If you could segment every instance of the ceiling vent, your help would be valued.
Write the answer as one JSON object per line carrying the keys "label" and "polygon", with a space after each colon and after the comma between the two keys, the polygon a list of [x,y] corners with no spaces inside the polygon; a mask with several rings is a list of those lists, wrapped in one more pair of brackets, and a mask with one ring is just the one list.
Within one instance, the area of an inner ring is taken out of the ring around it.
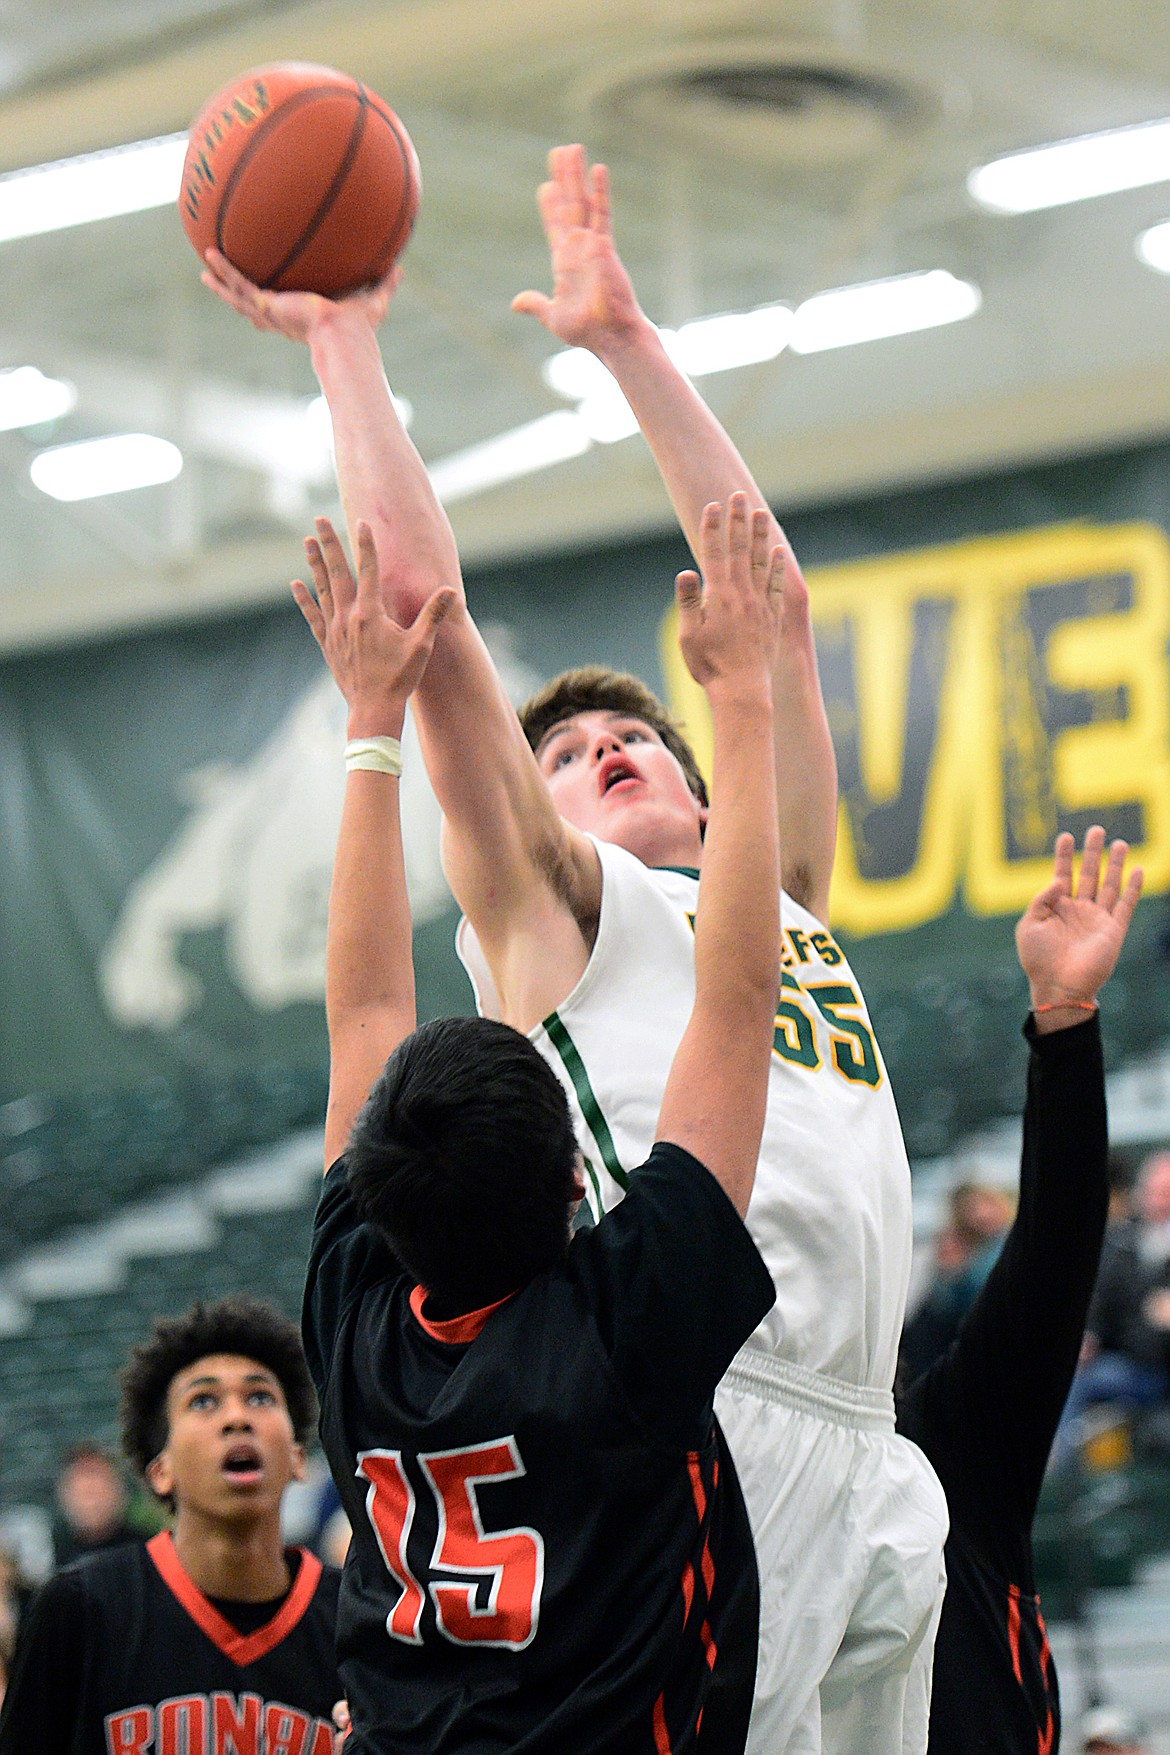
{"label": "ceiling vent", "polygon": [[901,76],[818,52],[756,46],[688,51],[684,58],[623,70],[586,96],[594,113],[639,134],[643,147],[655,139],[698,152],[798,165],[839,163],[866,157],[895,138],[925,125],[938,111],[935,95]]}

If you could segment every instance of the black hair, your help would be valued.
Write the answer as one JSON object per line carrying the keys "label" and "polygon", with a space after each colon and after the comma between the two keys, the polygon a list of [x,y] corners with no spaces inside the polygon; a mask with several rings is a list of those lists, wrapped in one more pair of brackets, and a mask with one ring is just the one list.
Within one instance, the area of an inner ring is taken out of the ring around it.
{"label": "black hair", "polygon": [[551,1069],[528,1039],[507,1025],[480,1018],[452,1017],[424,1024],[395,1048],[357,1121],[348,1148],[348,1184],[360,1214],[385,1236],[401,1263],[452,1315],[483,1306],[507,1295],[565,1256],[577,1153],[567,1098]]}
{"label": "black hair", "polygon": [[198,1302],[180,1316],[156,1318],[149,1339],[135,1347],[121,1373],[121,1440],[125,1453],[142,1476],[168,1439],[167,1396],[176,1375],[204,1357],[221,1354],[245,1357],[269,1369],[281,1385],[297,1443],[305,1443],[314,1431],[318,1405],[296,1325],[269,1304],[241,1292],[209,1304]]}

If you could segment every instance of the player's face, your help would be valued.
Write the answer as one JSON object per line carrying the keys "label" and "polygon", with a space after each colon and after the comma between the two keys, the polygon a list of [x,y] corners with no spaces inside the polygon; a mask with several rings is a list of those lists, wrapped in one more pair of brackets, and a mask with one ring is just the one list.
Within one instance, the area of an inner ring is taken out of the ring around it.
{"label": "player's face", "polygon": [[636,717],[607,710],[589,710],[562,722],[548,732],[537,750],[537,760],[559,814],[577,828],[622,847],[649,864],[699,865],[705,811],[691,791],[681,766],[654,729]]}
{"label": "player's face", "polygon": [[156,1493],[173,1495],[179,1508],[196,1510],[211,1518],[247,1520],[277,1512],[286,1486],[304,1475],[304,1450],[295,1440],[284,1393],[278,1379],[266,1367],[245,1357],[225,1354],[205,1357],[177,1374],[168,1388],[168,1436],[166,1445],[148,1473]]}

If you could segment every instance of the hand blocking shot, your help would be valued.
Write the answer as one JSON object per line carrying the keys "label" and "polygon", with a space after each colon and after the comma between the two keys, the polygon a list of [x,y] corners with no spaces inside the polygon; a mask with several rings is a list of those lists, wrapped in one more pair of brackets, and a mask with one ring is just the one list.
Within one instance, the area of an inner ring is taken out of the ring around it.
{"label": "hand blocking shot", "polygon": [[410,923],[398,815],[398,744],[408,695],[424,674],[448,598],[433,592],[408,628],[395,623],[383,605],[370,529],[360,527],[356,583],[329,526],[307,547],[317,600],[300,584],[294,594],[350,706],[346,790],[330,908],[327,991],[331,1068],[326,1181],[314,1228],[303,1313],[306,1351],[322,1403],[322,1439],[355,1534],[339,1604],[339,1661],[353,1723],[352,1751],[497,1751],[739,1755],[746,1742],[757,1657],[760,1588],[747,1512],[713,1409],[715,1385],[774,1300],[773,1282],[745,1226],[763,1127],[778,989],[779,886],[771,680],[778,630],[780,556],[767,519],[738,496],[701,514],[702,575],[677,580],[682,652],[712,706],[716,799],[705,828],[705,884],[695,920],[695,1001],[662,1093],[653,1149],[617,1210],[570,1234],[586,1176],[563,1087],[533,1044],[509,1025],[473,1017],[415,1025]]}

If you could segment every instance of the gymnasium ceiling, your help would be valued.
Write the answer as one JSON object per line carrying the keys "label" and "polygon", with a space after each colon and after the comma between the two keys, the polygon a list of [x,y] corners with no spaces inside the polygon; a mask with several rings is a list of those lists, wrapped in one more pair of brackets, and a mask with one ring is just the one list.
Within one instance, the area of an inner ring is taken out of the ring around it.
{"label": "gymnasium ceiling", "polygon": [[[183,129],[207,95],[241,69],[282,57],[323,61],[359,75],[391,101],[411,129],[424,169],[424,204],[383,343],[393,386],[414,407],[412,434],[429,465],[565,406],[540,377],[553,340],[507,308],[515,290],[548,282],[533,193],[551,144],[577,138],[612,165],[618,240],[649,313],[667,325],[917,269],[945,268],[980,287],[983,308],[972,319],[933,331],[728,371],[702,383],[780,510],[856,491],[1170,433],[1170,280],[1137,262],[1133,240],[1170,212],[1170,182],[1012,219],[979,210],[964,188],[969,169],[1011,149],[1170,115],[1170,10],[1159,0],[581,0],[573,7],[538,0],[234,0],[0,0],[0,171]],[[313,381],[302,352],[254,332],[208,296],[173,211],[163,209],[0,245],[0,366],[32,365],[77,385],[78,406],[51,429],[0,434],[0,650],[38,646],[113,628],[272,599],[284,593],[308,517],[331,502],[329,482],[285,467]],[[627,438],[449,506],[466,561],[546,549],[665,525],[669,511],[639,440]],[[44,444],[132,429],[178,438],[188,462],[176,483],[67,507],[47,499],[28,481],[28,460]]]}

